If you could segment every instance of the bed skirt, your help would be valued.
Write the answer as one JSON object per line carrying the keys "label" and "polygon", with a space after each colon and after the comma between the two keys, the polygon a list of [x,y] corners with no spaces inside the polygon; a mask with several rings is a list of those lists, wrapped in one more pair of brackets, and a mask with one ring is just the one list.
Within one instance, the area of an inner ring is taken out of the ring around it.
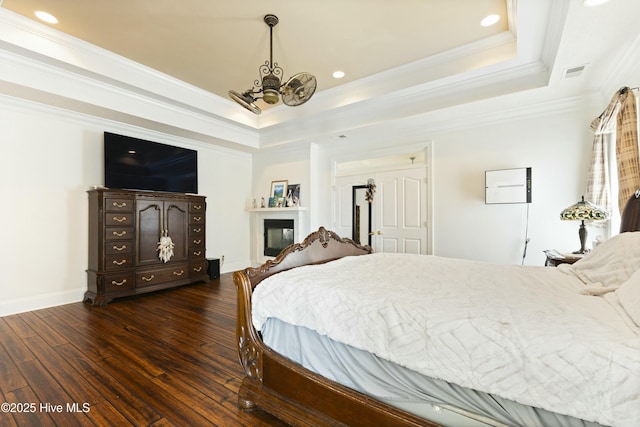
{"label": "bed skirt", "polygon": [[263,342],[278,353],[323,376],[376,399],[446,427],[514,426],[542,427],[551,425],[561,427],[597,427],[602,425],[516,403],[513,401],[428,377],[380,358],[368,352],[340,343],[307,328],[292,325],[270,317],[262,330]]}

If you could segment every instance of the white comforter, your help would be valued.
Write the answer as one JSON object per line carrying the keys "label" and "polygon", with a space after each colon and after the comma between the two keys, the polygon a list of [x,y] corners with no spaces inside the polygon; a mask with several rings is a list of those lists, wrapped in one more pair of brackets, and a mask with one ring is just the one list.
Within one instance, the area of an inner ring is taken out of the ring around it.
{"label": "white comforter", "polygon": [[640,425],[640,337],[638,329],[619,306],[614,293],[601,297],[580,295],[584,284],[576,277],[556,268],[509,266],[421,255],[375,254],[346,258],[322,265],[301,267],[271,276],[256,287],[253,297],[253,323],[259,330],[268,317],[309,328],[340,342],[362,349],[426,375],[551,411],[609,425],[634,427]]}

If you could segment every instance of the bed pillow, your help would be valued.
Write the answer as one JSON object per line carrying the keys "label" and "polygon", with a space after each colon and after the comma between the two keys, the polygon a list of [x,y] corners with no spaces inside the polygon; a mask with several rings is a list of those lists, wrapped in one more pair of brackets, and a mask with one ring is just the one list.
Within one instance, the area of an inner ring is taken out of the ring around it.
{"label": "bed pillow", "polygon": [[620,303],[626,312],[636,324],[640,327],[640,269],[631,276],[631,278],[621,285],[616,291],[616,295]]}
{"label": "bed pillow", "polygon": [[586,284],[592,286],[619,286],[628,280],[640,267],[640,232],[626,232],[615,236],[601,243],[583,258],[572,265],[562,264],[563,270],[578,277]]}

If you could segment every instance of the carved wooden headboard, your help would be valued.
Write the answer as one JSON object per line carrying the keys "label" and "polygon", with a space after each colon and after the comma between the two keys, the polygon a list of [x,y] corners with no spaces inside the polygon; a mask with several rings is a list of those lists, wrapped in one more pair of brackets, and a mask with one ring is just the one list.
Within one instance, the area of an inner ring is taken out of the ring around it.
{"label": "carved wooden headboard", "polygon": [[626,204],[621,217],[621,223],[620,232],[640,231],[640,190],[637,190],[634,195],[630,197]]}
{"label": "carved wooden headboard", "polygon": [[316,232],[312,233],[305,238],[303,242],[290,245],[286,248],[274,259],[268,261],[260,267],[252,268],[247,268],[243,272],[250,282],[252,290],[261,281],[267,277],[279,272],[303,265],[324,263],[333,260],[347,256],[351,256],[368,254],[372,252],[372,248],[366,245],[360,245],[347,238],[342,238],[335,233],[324,228],[320,227]]}

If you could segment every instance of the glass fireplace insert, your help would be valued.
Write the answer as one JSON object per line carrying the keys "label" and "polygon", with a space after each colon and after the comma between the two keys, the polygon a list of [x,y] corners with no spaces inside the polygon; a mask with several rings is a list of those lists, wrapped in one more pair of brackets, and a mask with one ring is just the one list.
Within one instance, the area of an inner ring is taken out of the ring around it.
{"label": "glass fireplace insert", "polygon": [[294,242],[294,219],[264,219],[264,256],[276,256],[285,248]]}

